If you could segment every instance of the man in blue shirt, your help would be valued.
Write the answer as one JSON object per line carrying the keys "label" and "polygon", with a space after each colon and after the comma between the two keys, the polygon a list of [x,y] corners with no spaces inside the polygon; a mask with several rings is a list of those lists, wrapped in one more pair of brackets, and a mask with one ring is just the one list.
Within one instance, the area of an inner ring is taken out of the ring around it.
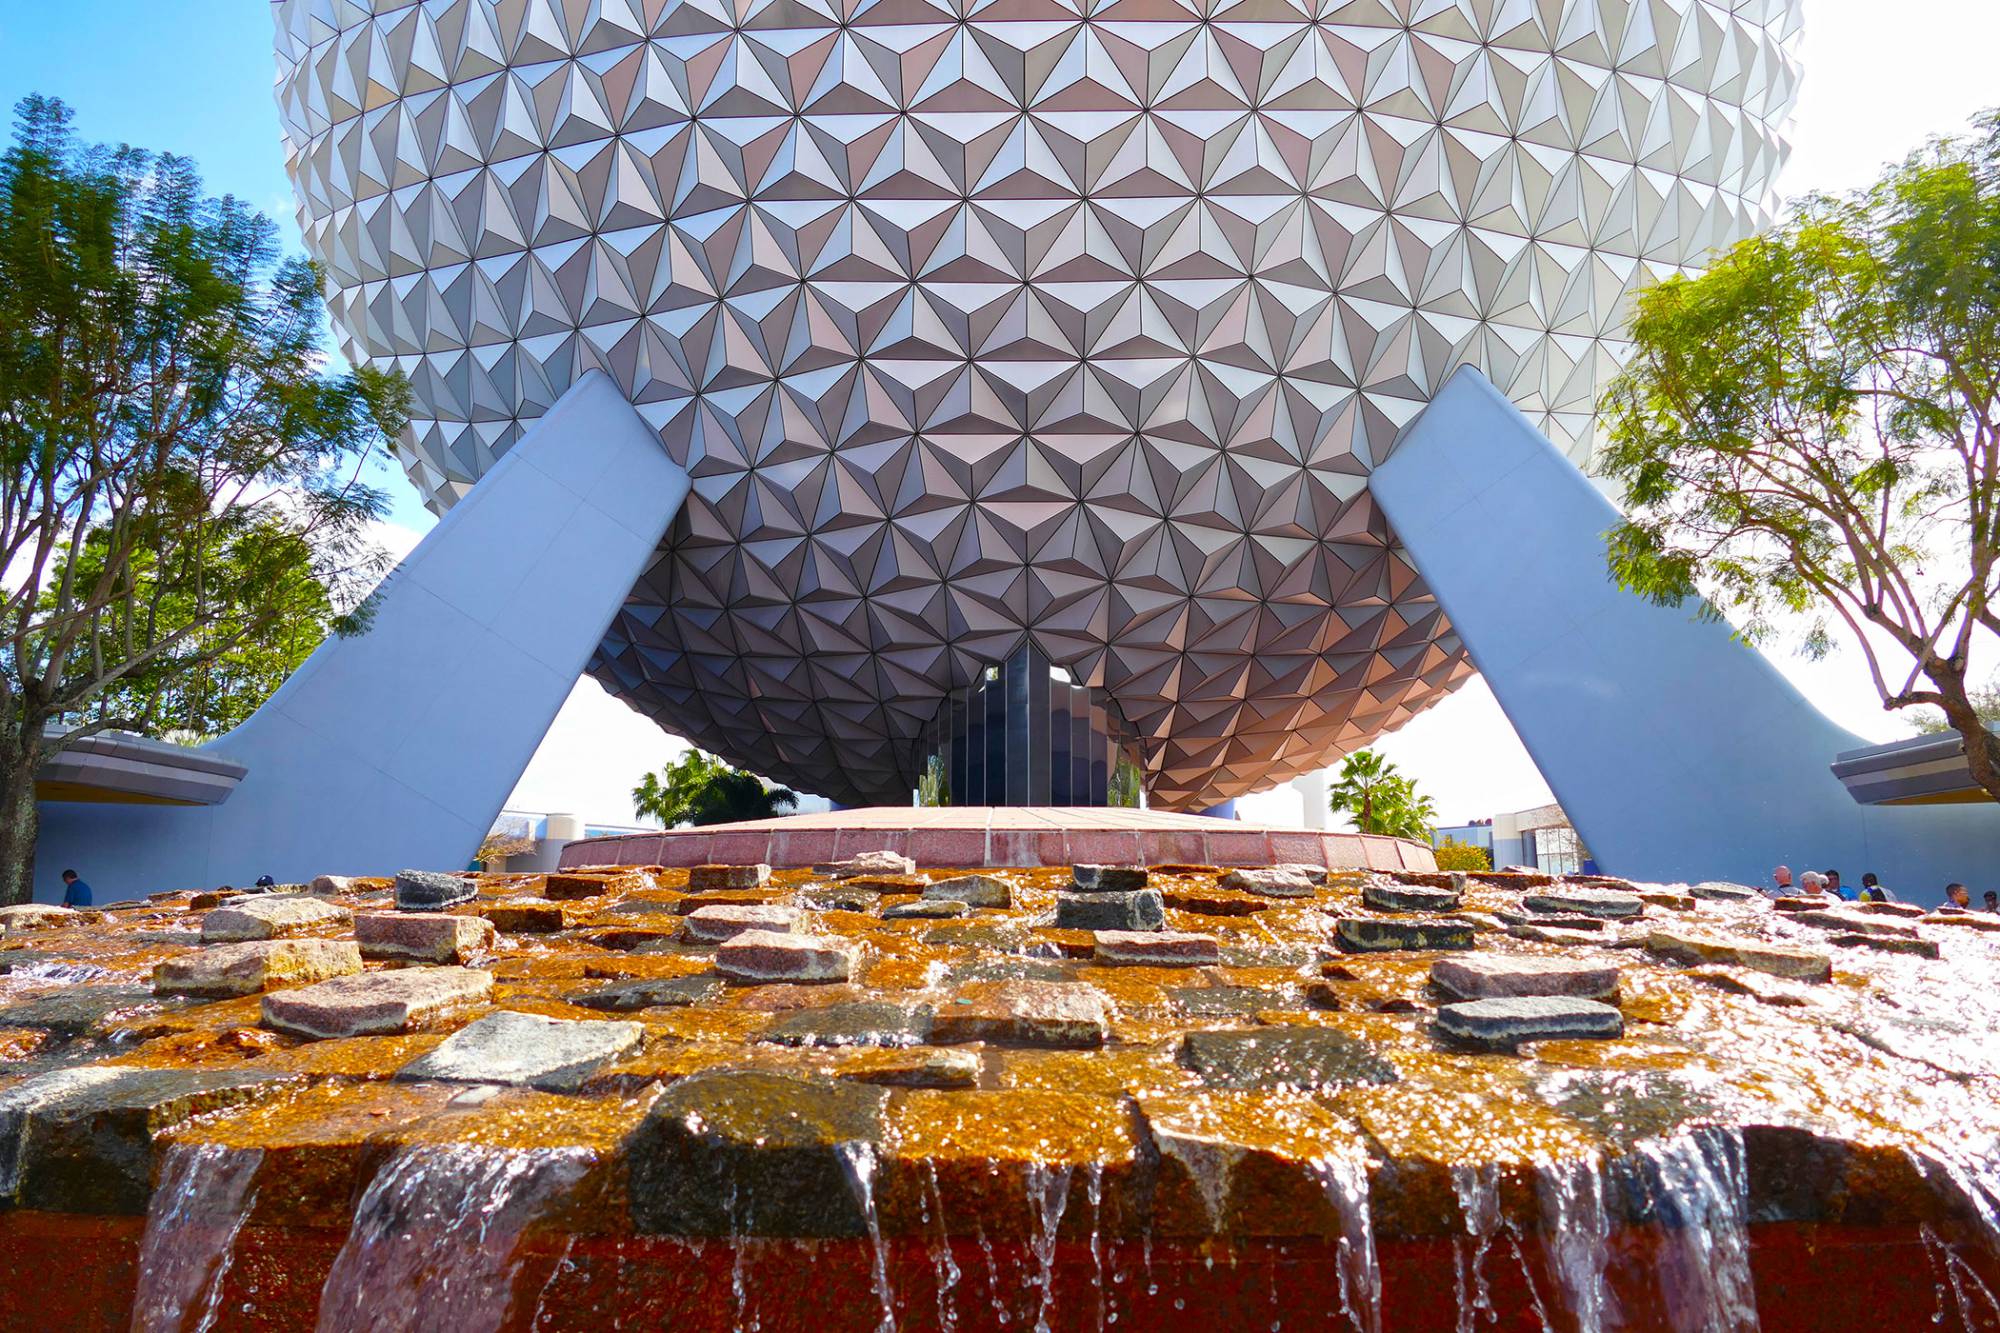
{"label": "man in blue shirt", "polygon": [[66,887],[61,906],[74,908],[91,906],[93,902],[92,891],[89,885],[80,879],[76,871],[72,869],[65,869],[61,877]]}

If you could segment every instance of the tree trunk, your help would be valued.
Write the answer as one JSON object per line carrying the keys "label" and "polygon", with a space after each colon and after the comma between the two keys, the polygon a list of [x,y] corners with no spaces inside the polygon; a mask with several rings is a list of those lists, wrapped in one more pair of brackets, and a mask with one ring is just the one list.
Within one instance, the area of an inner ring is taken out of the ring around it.
{"label": "tree trunk", "polygon": [[43,756],[39,725],[27,741],[28,729],[0,738],[0,906],[29,902],[33,895],[32,871],[37,829],[35,779]]}
{"label": "tree trunk", "polygon": [[1968,695],[1963,673],[1944,669],[1933,669],[1926,672],[1943,699],[1942,708],[1948,724],[1961,735],[1970,777],[1996,801],[2000,801],[2000,740],[1990,731]]}

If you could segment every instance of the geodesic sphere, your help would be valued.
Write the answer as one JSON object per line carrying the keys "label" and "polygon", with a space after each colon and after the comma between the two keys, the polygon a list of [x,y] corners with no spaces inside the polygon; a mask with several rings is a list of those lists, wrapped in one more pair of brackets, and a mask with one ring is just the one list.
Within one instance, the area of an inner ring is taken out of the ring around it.
{"label": "geodesic sphere", "polygon": [[1796,82],[1797,0],[275,0],[280,100],[307,247],[324,266],[349,355],[408,374],[420,407],[402,459],[434,508],[449,506],[586,367],[612,374],[695,478],[690,501],[591,666],[601,681],[665,727],[772,778],[844,801],[907,802],[918,734],[944,697],[1028,636],[1104,695],[1140,735],[1154,804],[1193,809],[1317,768],[1397,725],[1469,674],[1459,643],[1369,501],[1366,474],[1453,368],[1476,364],[1564,447],[1581,457],[1628,293],[1763,222]]}

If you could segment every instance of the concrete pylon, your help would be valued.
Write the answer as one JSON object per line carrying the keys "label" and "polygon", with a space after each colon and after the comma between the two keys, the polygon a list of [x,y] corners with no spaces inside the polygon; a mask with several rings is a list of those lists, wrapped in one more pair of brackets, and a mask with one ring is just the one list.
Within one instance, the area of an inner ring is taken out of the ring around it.
{"label": "concrete pylon", "polygon": [[247,774],[224,802],[202,808],[44,802],[35,876],[38,898],[59,898],[61,869],[74,865],[105,902],[170,888],[249,883],[264,873],[292,882],[321,873],[389,873],[405,866],[452,869],[468,862],[687,496],[690,481],[612,380],[594,370],[580,378],[387,577],[370,628],[355,637],[328,639],[252,717],[202,750],[246,766]]}
{"label": "concrete pylon", "polygon": [[2000,809],[1991,805],[1899,808],[1857,805],[1829,767],[1836,755],[1867,743],[1826,718],[1724,623],[1696,620],[1693,608],[1659,608],[1617,586],[1609,576],[1603,536],[1620,517],[1612,504],[1478,371],[1466,366],[1451,377],[1370,477],[1370,489],[1582,838],[1606,872],[1662,882],[1723,878],[1761,885],[1780,862],[1797,871],[1835,867],[1850,885],[1871,869],[1906,898],[1936,902],[1947,879],[1973,880],[2000,850]]}

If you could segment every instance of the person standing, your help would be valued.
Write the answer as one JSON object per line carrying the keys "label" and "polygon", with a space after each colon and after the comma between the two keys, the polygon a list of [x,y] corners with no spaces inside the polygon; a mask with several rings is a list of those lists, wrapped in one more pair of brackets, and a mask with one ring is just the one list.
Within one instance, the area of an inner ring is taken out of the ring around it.
{"label": "person standing", "polygon": [[1953,882],[1946,886],[1946,910],[1969,911],[1971,903],[1969,891],[1963,883]]}
{"label": "person standing", "polygon": [[1826,889],[1829,894],[1844,901],[1857,901],[1857,896],[1854,890],[1844,887],[1841,880],[1840,871],[1830,868],[1823,872],[1826,880]]}
{"label": "person standing", "polygon": [[1873,872],[1865,872],[1862,877],[1862,886],[1859,899],[1864,902],[1887,902],[1896,901],[1894,895],[1881,884],[1877,875]]}
{"label": "person standing", "polygon": [[1791,869],[1785,865],[1778,865],[1773,872],[1774,887],[1763,890],[1767,897],[1783,898],[1792,896],[1794,892]]}
{"label": "person standing", "polygon": [[1990,914],[2000,914],[2000,892],[1989,890],[1983,894],[1986,912]]}
{"label": "person standing", "polygon": [[61,876],[65,889],[61,905],[70,908],[86,908],[93,905],[93,893],[91,887],[81,879],[75,869],[65,869]]}

